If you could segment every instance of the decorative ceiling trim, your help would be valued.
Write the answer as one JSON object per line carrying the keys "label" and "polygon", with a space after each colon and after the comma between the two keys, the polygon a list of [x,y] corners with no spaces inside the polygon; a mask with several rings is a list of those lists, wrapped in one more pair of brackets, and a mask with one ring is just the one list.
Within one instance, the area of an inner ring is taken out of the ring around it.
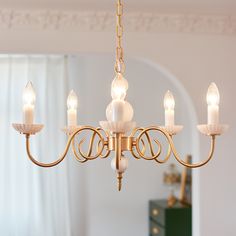
{"label": "decorative ceiling trim", "polygon": [[[77,11],[43,10],[22,10],[0,9],[0,29],[6,29],[10,30],[15,29],[40,30],[72,31],[85,32],[89,32],[96,31],[100,32],[105,31],[113,31],[115,22],[115,14],[111,11]],[[127,31],[136,32],[165,33],[198,33],[230,35],[236,35],[236,15],[225,15],[191,14],[161,14],[145,12],[130,12],[126,14],[125,21]]]}

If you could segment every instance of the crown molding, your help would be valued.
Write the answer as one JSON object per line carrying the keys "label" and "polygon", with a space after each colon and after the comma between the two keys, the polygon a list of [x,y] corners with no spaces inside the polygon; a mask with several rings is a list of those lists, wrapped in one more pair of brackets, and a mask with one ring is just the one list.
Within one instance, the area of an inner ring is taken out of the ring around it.
{"label": "crown molding", "polygon": [[[10,30],[15,29],[38,30],[74,31],[83,32],[90,32],[94,31],[98,32],[109,31],[113,31],[115,22],[113,11],[76,11],[46,10],[0,9],[0,29],[5,29]],[[125,18],[126,30],[132,32],[168,33],[190,33],[232,35],[236,35],[236,15],[188,14],[159,13],[141,12],[127,12]]]}

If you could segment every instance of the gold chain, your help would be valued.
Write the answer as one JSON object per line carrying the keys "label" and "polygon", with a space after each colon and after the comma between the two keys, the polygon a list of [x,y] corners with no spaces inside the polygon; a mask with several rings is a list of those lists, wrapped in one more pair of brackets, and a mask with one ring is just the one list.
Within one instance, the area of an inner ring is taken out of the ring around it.
{"label": "gold chain", "polygon": [[123,74],[125,70],[124,58],[124,54],[122,45],[123,29],[122,21],[123,13],[123,5],[121,2],[121,0],[117,0],[116,17],[117,18],[116,25],[116,55],[115,72],[118,73]]}

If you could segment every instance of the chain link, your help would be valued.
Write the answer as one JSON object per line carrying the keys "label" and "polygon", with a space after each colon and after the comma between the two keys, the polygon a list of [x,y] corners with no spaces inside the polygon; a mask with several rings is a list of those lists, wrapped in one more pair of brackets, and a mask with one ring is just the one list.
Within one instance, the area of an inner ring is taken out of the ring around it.
{"label": "chain link", "polygon": [[122,20],[123,14],[123,5],[121,2],[121,0],[117,0],[116,17],[116,55],[115,72],[117,73],[119,73],[123,74],[125,70],[124,57],[124,51],[122,46],[123,28]]}

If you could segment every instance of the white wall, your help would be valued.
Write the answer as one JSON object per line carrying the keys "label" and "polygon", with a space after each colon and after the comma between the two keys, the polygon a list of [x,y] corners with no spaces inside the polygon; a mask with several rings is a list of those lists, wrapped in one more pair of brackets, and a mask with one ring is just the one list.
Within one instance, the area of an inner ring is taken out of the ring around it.
{"label": "white wall", "polygon": [[[217,140],[216,154],[213,160],[205,167],[200,170],[200,224],[201,236],[218,235],[234,236],[236,231],[235,228],[235,210],[234,201],[236,197],[236,191],[234,187],[236,175],[234,170],[236,162],[234,155],[235,126],[236,114],[233,107],[236,96],[234,89],[236,85],[236,71],[235,67],[236,55],[236,39],[234,35],[230,36],[207,34],[173,34],[137,33],[127,33],[125,36],[126,56],[146,58],[165,67],[180,80],[193,99],[201,124],[206,121],[205,95],[207,87],[211,81],[215,81],[218,85],[221,93],[221,120],[229,124],[231,128],[229,132]],[[48,31],[38,31],[2,30],[0,41],[0,52],[23,52],[60,53],[103,52],[114,52],[114,46],[113,34],[109,32],[102,32],[98,33],[86,32],[81,33],[77,32]],[[204,137],[201,146],[201,157],[204,157],[208,149],[208,145]]]}

